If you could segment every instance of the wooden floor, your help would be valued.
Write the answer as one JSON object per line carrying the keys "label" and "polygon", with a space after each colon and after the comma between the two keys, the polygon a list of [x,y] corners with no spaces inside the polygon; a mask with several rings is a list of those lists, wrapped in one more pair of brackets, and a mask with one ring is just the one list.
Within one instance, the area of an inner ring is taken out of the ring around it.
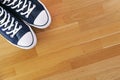
{"label": "wooden floor", "polygon": [[10,44],[4,39],[1,36],[0,39],[0,80],[120,80],[120,0],[42,0],[44,3],[48,8],[52,16],[52,23],[49,28],[48,28],[44,30],[39,30],[34,28],[35,33],[36,32],[38,40],[38,44],[37,45],[34,49],[30,50],[22,50],[15,47]]}

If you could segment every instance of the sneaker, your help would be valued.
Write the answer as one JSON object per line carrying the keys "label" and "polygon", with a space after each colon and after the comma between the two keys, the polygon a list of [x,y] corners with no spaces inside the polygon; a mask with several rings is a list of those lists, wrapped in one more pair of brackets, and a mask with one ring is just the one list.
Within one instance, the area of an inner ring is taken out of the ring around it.
{"label": "sneaker", "polygon": [[7,39],[8,41],[9,42],[15,46],[23,49],[29,49],[33,48],[36,44],[37,40],[36,42],[36,37],[32,29],[20,20],[17,18],[3,7],[3,6],[1,7],[0,5],[0,33],[3,37]]}
{"label": "sneaker", "polygon": [[0,0],[0,2],[4,5],[10,10],[12,10],[12,12],[17,14],[25,23],[29,23],[28,24],[37,28],[43,29],[49,26],[51,22],[51,18],[49,13],[47,9],[43,3],[39,0]]}

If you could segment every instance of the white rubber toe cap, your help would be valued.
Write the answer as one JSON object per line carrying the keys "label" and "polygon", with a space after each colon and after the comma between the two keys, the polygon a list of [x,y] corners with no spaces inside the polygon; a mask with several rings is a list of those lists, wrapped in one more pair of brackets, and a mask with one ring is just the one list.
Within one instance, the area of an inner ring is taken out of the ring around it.
{"label": "white rubber toe cap", "polygon": [[41,26],[46,26],[44,25],[48,24],[49,20],[49,16],[47,12],[44,10],[36,17],[36,19],[34,21],[34,25]]}
{"label": "white rubber toe cap", "polygon": [[18,42],[18,45],[23,48],[25,49],[29,49],[33,47],[34,47],[34,46],[36,42],[35,43],[34,38],[31,32],[27,32]]}

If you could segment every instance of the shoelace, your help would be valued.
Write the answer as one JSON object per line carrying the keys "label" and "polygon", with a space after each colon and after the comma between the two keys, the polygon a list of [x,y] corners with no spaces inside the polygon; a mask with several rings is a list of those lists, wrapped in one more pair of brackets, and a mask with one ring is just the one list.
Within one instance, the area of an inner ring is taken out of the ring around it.
{"label": "shoelace", "polygon": [[[13,38],[18,32],[22,28],[22,25],[18,25],[18,21],[15,21],[15,18],[13,17],[11,18],[10,14],[6,12],[2,7],[0,7],[0,17],[2,17],[2,19],[0,20],[0,27],[2,31],[6,32],[7,35],[10,35],[11,38]],[[11,18],[11,19],[10,18]],[[11,20],[12,19],[12,20]]]}
{"label": "shoelace", "polygon": [[[6,6],[8,6],[12,8],[12,9],[16,9],[16,12],[20,12],[21,15],[25,15],[26,18],[28,18],[30,14],[34,9],[36,6],[34,3],[32,7],[32,2],[30,1],[29,0],[27,5],[27,0],[22,0],[24,1],[18,0],[12,0],[14,1],[10,0],[3,0],[2,4],[6,4]],[[24,9],[26,9],[27,8],[28,9],[24,12],[23,13]],[[11,1],[12,1],[12,2],[11,3]],[[21,8],[21,6],[22,6],[22,7]]]}

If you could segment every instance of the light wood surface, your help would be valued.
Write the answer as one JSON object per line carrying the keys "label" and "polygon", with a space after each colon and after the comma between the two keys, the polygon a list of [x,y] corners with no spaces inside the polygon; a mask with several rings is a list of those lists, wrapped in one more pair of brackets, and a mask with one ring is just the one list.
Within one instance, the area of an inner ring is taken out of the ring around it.
{"label": "light wood surface", "polygon": [[52,23],[49,28],[48,28],[44,30],[40,30],[33,28],[36,33],[38,39],[38,43],[36,47],[34,49],[28,50],[22,50],[15,47],[10,44],[4,39],[0,36],[0,80],[120,80],[120,0],[42,0],[44,3],[48,8],[52,16]]}

